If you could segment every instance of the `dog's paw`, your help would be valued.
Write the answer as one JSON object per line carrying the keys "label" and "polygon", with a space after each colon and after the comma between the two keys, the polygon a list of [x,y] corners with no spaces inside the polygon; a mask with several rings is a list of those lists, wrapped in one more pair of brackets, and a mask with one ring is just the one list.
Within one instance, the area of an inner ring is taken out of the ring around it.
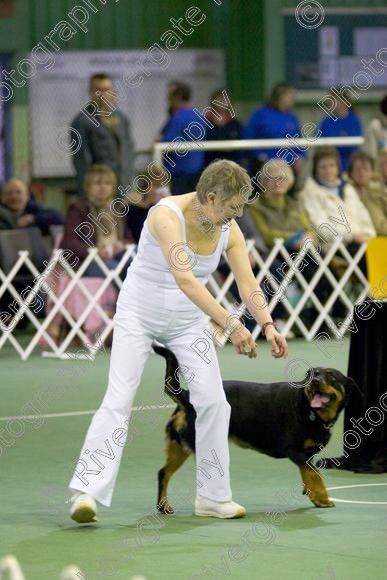
{"label": "dog's paw", "polygon": [[335,507],[335,503],[331,500],[328,498],[311,498],[311,500],[314,504],[316,507],[323,508],[328,508]]}
{"label": "dog's paw", "polygon": [[157,504],[157,510],[161,513],[165,514],[166,515],[174,515],[175,512],[172,506],[167,502],[163,502],[162,504]]}

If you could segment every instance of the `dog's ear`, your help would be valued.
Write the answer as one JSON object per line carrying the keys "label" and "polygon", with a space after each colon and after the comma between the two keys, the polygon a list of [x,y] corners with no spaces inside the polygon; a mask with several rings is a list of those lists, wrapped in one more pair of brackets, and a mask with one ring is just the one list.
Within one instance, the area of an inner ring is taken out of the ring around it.
{"label": "dog's ear", "polygon": [[347,377],[346,386],[346,390],[349,394],[353,389],[356,389],[361,396],[364,397],[364,393],[363,393],[358,385],[355,381],[355,380],[350,377]]}
{"label": "dog's ear", "polygon": [[303,386],[308,386],[313,380],[315,376],[317,369],[311,367],[306,373],[305,377],[303,381]]}

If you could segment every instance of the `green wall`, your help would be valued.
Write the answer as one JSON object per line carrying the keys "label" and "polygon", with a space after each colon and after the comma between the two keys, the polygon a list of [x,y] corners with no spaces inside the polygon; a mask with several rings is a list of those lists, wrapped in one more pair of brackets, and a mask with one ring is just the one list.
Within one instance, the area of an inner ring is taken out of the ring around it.
{"label": "green wall", "polygon": [[[26,52],[40,42],[45,43],[44,37],[62,20],[70,21],[68,14],[77,5],[85,6],[88,1],[95,6],[97,13],[91,11],[86,33],[80,30],[67,42],[56,40],[61,49],[105,49],[146,48],[159,41],[161,34],[171,27],[170,18],[182,18],[189,7],[198,6],[206,16],[205,22],[196,28],[192,35],[185,37],[183,47],[206,47],[223,48],[226,56],[227,85],[238,113],[244,120],[264,98],[273,84],[283,79],[284,71],[284,51],[290,48],[284,46],[282,8],[294,8],[299,4],[299,0],[179,0],[67,0],[16,0],[16,18],[0,20],[0,51],[12,53],[13,67],[23,58]],[[23,87],[16,90],[11,102],[13,130],[13,151],[14,173],[25,179],[29,178],[30,162],[27,89]],[[323,92],[306,93],[299,93],[298,110],[302,120],[314,120],[319,112],[315,105]],[[385,0],[321,0],[323,7],[386,7]],[[370,116],[378,96],[369,91],[359,108],[366,118]]]}
{"label": "green wall", "polygon": [[[211,47],[224,49],[226,57],[226,71],[227,85],[234,103],[256,102],[262,99],[268,86],[281,77],[280,50],[268,52],[265,30],[275,22],[278,29],[281,0],[170,0],[89,0],[98,12],[89,11],[90,19],[85,25],[88,31],[78,30],[68,43],[55,38],[61,50],[145,48],[160,40],[160,36],[171,27],[170,18],[183,18],[186,10],[192,6],[200,7],[207,19],[189,36],[185,36],[183,47]],[[0,20],[0,51],[12,54],[12,66],[16,66],[26,53],[40,42],[49,47],[44,37],[61,21],[72,22],[68,15],[75,6],[88,4],[85,0],[16,0],[16,18]],[[15,89],[11,103],[13,132],[13,159],[14,173],[27,180],[30,165],[27,86]],[[273,10],[277,12],[277,17],[273,18]]]}
{"label": "green wall", "polygon": [[[177,19],[184,16],[186,10],[192,6],[198,6],[206,16],[206,20],[189,36],[185,36],[183,48],[204,47],[224,48],[227,60],[227,77],[230,89],[236,99],[240,100],[261,97],[264,90],[266,60],[265,55],[265,18],[272,20],[273,7],[280,10],[281,0],[179,0],[149,0],[142,2],[138,0],[102,0],[107,3],[102,5],[101,0],[89,0],[98,11],[94,13],[89,9],[90,19],[85,25],[89,32],[78,31],[69,42],[57,41],[61,49],[103,49],[146,48],[159,41],[162,33],[171,28],[170,18]],[[0,20],[0,50],[14,53],[15,64],[21,59],[24,52],[32,48],[39,42],[46,44],[44,37],[62,20],[72,23],[68,15],[77,4],[85,7],[83,0],[16,0],[16,15],[14,19]],[[19,90],[14,100],[19,103],[26,103],[26,92]]]}

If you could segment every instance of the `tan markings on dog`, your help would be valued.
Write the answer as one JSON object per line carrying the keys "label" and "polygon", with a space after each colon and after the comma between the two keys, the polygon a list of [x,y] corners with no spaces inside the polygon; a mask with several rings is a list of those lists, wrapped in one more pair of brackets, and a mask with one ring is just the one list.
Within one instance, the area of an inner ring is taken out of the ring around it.
{"label": "tan markings on dog", "polygon": [[321,476],[316,467],[313,469],[304,465],[299,467],[304,485],[304,493],[307,493],[309,497],[316,507],[334,507],[334,502],[329,499],[328,494]]}
{"label": "tan markings on dog", "polygon": [[167,461],[163,468],[159,472],[159,488],[157,508],[160,512],[168,514],[173,514],[175,509],[169,504],[167,496],[167,489],[169,481],[175,472],[181,467],[191,453],[186,450],[176,441],[171,439],[168,433],[166,438],[167,450]]}
{"label": "tan markings on dog", "polygon": [[186,416],[185,411],[182,409],[177,411],[177,412],[171,419],[172,424],[174,429],[178,432],[181,430],[185,429],[187,427]]}
{"label": "tan markings on dog", "polygon": [[320,410],[315,408],[315,410],[322,420],[324,422],[328,423],[335,419],[338,414],[338,410],[342,402],[343,398],[343,394],[337,389],[331,386],[322,385],[321,392],[327,395],[335,395],[336,399],[332,401],[328,404],[326,408]]}
{"label": "tan markings on dog", "polygon": [[231,435],[229,439],[239,447],[246,449],[253,449],[253,447],[237,437],[233,435]]}
{"label": "tan markings on dog", "polygon": [[307,438],[304,442],[304,449],[307,449],[312,447],[316,447],[320,444],[309,438]]}

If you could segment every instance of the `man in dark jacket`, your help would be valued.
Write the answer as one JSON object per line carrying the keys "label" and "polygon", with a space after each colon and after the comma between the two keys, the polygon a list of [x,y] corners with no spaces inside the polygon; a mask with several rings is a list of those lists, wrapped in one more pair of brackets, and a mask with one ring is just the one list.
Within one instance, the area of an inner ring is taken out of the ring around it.
{"label": "man in dark jacket", "polygon": [[[118,184],[126,188],[131,182],[133,178],[133,144],[129,122],[126,116],[114,106],[114,102],[112,78],[105,74],[101,73],[92,76],[90,80],[90,92],[91,100],[82,107],[82,109],[72,121],[71,128],[77,131],[81,138],[81,145],[78,151],[72,157],[76,174],[78,194],[84,196],[83,180],[88,167],[95,164],[101,164],[108,165],[115,172]],[[70,137],[74,140],[74,135],[70,128]]]}
{"label": "man in dark jacket", "polygon": [[38,227],[43,235],[49,234],[49,227],[52,225],[60,225],[64,224],[64,218],[62,214],[56,210],[45,208],[37,203],[35,199],[31,198],[27,187],[25,183],[18,179],[12,178],[4,184],[1,197],[0,212],[0,229],[10,229],[28,227]]}

